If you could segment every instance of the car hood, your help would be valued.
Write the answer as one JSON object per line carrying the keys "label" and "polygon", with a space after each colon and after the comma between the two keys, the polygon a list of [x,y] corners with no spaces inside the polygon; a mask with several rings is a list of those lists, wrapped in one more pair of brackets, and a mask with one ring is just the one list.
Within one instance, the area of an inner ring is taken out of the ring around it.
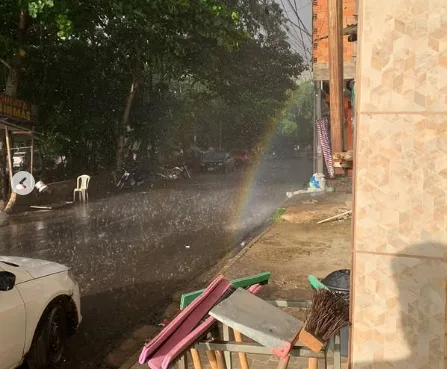
{"label": "car hood", "polygon": [[63,265],[57,263],[44,260],[34,259],[30,258],[7,256],[0,256],[0,267],[13,273],[18,269],[21,269],[25,271],[30,275],[32,279],[44,277],[49,275],[63,272],[69,269],[67,266]]}

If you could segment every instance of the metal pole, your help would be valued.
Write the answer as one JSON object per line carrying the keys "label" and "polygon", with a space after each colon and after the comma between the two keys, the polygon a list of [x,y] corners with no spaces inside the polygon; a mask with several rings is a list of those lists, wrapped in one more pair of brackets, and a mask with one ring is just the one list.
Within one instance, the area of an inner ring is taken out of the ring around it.
{"label": "metal pole", "polygon": [[323,173],[323,160],[322,151],[316,128],[316,120],[321,119],[322,117],[321,93],[323,86],[323,82],[318,80],[315,84],[315,110],[314,133],[314,173]]}
{"label": "metal pole", "polygon": [[6,145],[8,157],[8,165],[10,182],[11,190],[12,188],[12,183],[13,171],[11,153],[11,148],[9,134],[7,126],[5,124],[5,135]]}

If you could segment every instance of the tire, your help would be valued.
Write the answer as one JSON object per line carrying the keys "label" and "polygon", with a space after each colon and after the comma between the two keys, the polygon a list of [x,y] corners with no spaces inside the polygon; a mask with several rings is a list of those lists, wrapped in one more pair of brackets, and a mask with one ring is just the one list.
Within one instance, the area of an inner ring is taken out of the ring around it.
{"label": "tire", "polygon": [[67,338],[67,319],[65,311],[62,305],[58,304],[51,307],[42,318],[43,319],[39,324],[34,337],[31,348],[26,359],[29,369],[46,369],[53,368],[59,364],[63,359],[65,353]]}

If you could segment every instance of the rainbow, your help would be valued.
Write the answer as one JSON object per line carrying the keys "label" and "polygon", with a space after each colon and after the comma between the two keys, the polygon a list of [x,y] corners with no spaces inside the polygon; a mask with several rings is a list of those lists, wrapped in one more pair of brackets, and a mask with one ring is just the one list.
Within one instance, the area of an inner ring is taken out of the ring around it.
{"label": "rainbow", "polygon": [[[270,147],[273,139],[277,134],[277,129],[281,118],[287,110],[291,108],[294,103],[293,100],[293,94],[290,94],[284,108],[277,113],[270,121],[267,125],[261,138],[258,145],[258,149],[256,155],[239,188],[237,206],[233,216],[232,229],[237,230],[245,227],[240,226],[244,224],[244,220],[247,216],[247,214],[253,200],[255,184],[260,178],[261,173],[260,169],[264,158],[267,151]],[[234,236],[238,236],[237,231]]]}

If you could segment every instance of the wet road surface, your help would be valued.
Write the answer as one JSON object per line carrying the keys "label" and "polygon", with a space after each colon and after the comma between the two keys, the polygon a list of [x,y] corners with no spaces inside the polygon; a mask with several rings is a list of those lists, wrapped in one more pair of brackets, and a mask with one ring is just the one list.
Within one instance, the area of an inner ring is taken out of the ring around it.
{"label": "wet road surface", "polygon": [[10,225],[0,228],[0,254],[29,257],[54,261],[71,266],[81,286],[83,323],[81,331],[71,340],[68,361],[63,368],[83,369],[102,368],[105,355],[133,329],[143,323],[158,323],[158,315],[170,301],[170,297],[193,278],[207,270],[226,254],[238,247],[246,235],[265,221],[285,199],[285,192],[302,188],[303,184],[312,175],[311,159],[291,159],[281,161],[269,161],[262,164],[253,176],[248,171],[240,171],[224,176],[217,174],[200,175],[187,183],[180,183],[174,187],[135,192],[125,192],[82,205],[50,212],[38,212],[12,220]]}

